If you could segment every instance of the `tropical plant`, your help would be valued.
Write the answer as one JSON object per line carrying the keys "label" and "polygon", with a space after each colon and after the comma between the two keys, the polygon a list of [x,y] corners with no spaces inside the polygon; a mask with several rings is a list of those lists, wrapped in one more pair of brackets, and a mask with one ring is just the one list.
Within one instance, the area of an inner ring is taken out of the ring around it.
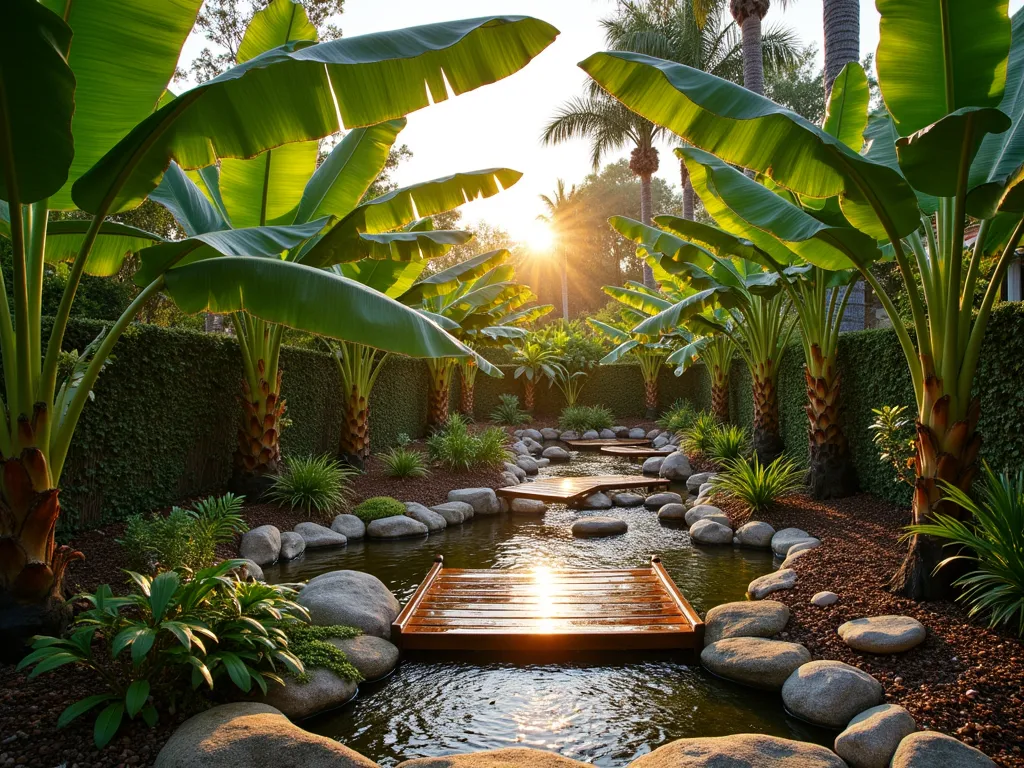
{"label": "tropical plant", "polygon": [[700,414],[690,401],[683,398],[678,398],[669,409],[663,412],[657,421],[657,425],[675,434],[679,434],[689,427]]}
{"label": "tropical plant", "polygon": [[549,386],[555,379],[559,357],[556,351],[548,346],[536,341],[525,340],[520,346],[510,345],[506,347],[512,354],[513,363],[517,366],[514,372],[514,379],[522,378],[524,386],[524,406],[526,411],[532,413],[534,408],[535,400],[535,387],[537,382],[545,377],[549,382]]}
{"label": "tropical plant", "polygon": [[471,432],[466,421],[457,415],[452,415],[442,428],[429,437],[427,441],[428,453],[432,459],[455,471],[466,471],[478,467],[497,467],[510,456],[507,446],[508,436],[500,427],[490,427],[478,433]]}
{"label": "tropical plant", "polygon": [[[163,180],[172,185],[184,175],[164,172],[169,168],[201,169],[208,179],[227,164],[270,151],[292,158],[290,145],[392,120],[436,102],[513,74],[555,39],[555,28],[528,17],[498,16],[433,25],[410,32],[385,32],[313,45],[309,35],[263,53],[255,39],[243,64],[176,97],[166,90],[201,3],[139,0],[131,18],[102,3],[44,4],[29,0],[9,0],[0,6],[0,28],[5,32],[0,79],[0,234],[12,242],[14,282],[0,287],[0,353],[3,363],[6,418],[0,420],[0,452],[5,460],[0,521],[0,593],[4,613],[17,612],[32,623],[65,621],[63,573],[82,554],[53,540],[60,509],[57,492],[73,434],[96,381],[113,348],[140,309],[162,291],[185,313],[246,311],[251,318],[356,341],[389,336],[435,354],[465,356],[468,352],[431,323],[324,272],[274,258],[325,226],[320,203],[357,190],[323,182],[301,225],[281,220],[283,199],[256,196],[254,223],[233,231],[221,225],[222,194],[194,200],[187,239],[170,242],[144,230],[109,221],[107,217],[139,206]],[[142,290],[61,383],[56,373],[74,299],[84,273],[110,275],[122,270],[128,254],[146,250],[134,279]],[[71,261],[64,292],[44,347],[40,292],[46,262]],[[51,221],[50,212],[76,209],[89,216]],[[273,364],[264,360],[261,377],[270,387],[277,378]],[[271,439],[259,421],[253,440]],[[324,312],[322,307],[346,307],[346,312]],[[262,419],[276,411],[260,408]],[[233,258],[207,258],[222,252]]]}
{"label": "tropical plant", "polygon": [[[790,254],[826,270],[857,268],[889,314],[910,370],[917,406],[917,448],[913,522],[926,525],[936,513],[962,518],[968,513],[940,494],[940,480],[968,490],[978,469],[980,403],[972,394],[981,346],[998,290],[1024,230],[1024,197],[1018,192],[1024,151],[1017,129],[1024,103],[1019,97],[1024,69],[1024,17],[1018,12],[1011,23],[1006,6],[992,0],[958,9],[953,15],[920,15],[920,24],[903,24],[909,0],[888,0],[881,4],[881,32],[876,63],[885,111],[869,119],[857,99],[849,99],[838,138],[774,104],[707,75],[652,59],[615,53],[596,54],[582,64],[593,77],[630,107],[718,156],[691,149],[681,150],[690,170],[714,178],[714,197],[729,214],[716,219],[736,233],[786,262]],[[948,594],[948,578],[932,576],[942,553],[938,540],[916,534],[890,588],[904,596],[933,598]],[[905,284],[913,316],[912,329],[904,327],[892,299],[883,292],[870,268],[883,257],[893,259]],[[982,259],[995,253],[996,265],[977,313],[973,311]],[[746,167],[787,192],[779,195],[729,166]],[[968,215],[980,223],[974,242],[964,246]],[[980,47],[968,42],[967,29],[985,29]],[[926,79],[925,71],[942,73]]]}
{"label": "tropical plant", "polygon": [[404,447],[393,447],[380,457],[385,468],[385,472],[388,476],[396,478],[422,478],[429,475],[429,471],[425,465],[423,454],[417,450]]}
{"label": "tropical plant", "polygon": [[551,366],[554,374],[550,382],[555,385],[563,395],[567,407],[573,407],[577,405],[582,391],[587,381],[588,373],[582,370],[571,371],[561,363],[555,363]]}
{"label": "tropical plant", "polygon": [[614,326],[589,317],[588,323],[597,331],[617,346],[600,360],[603,365],[615,364],[629,353],[638,364],[644,385],[646,417],[651,419],[656,415],[658,406],[658,380],[662,365],[671,349],[670,345],[660,342],[649,343],[633,338],[628,329],[637,324],[643,316],[639,313],[624,306],[622,311],[623,317],[621,327]]}
{"label": "tropical plant", "polygon": [[457,366],[460,374],[459,401],[459,412],[472,419],[475,411],[475,382],[479,367],[475,360],[462,359],[458,361]]}
{"label": "tropical plant", "polygon": [[351,483],[358,474],[358,470],[342,464],[326,455],[305,457],[299,456],[286,458],[283,471],[274,477],[272,485],[267,493],[269,499],[293,509],[300,509],[308,513],[316,512],[319,518],[327,520],[347,506],[352,494]]}
{"label": "tropical plant", "polygon": [[956,598],[970,606],[969,616],[987,615],[990,627],[1006,624],[1024,637],[1024,472],[995,474],[986,462],[978,501],[954,485],[942,481],[942,489],[957,506],[968,511],[971,517],[966,521],[941,513],[936,514],[932,522],[910,526],[908,530],[911,534],[931,536],[956,549],[957,553],[941,561],[937,567],[945,568],[956,562],[971,564],[974,569],[956,578],[954,583],[962,589]]}
{"label": "tropical plant", "polygon": [[682,430],[680,445],[685,452],[691,455],[710,455],[714,438],[718,432],[720,424],[714,415],[706,412],[701,412],[693,419],[688,428]]}
{"label": "tropical plant", "polygon": [[235,535],[244,533],[249,529],[242,514],[246,497],[229,493],[218,496],[210,496],[195,502],[187,512],[200,525],[207,529],[212,537],[219,543],[231,541]]}
{"label": "tropical plant", "polygon": [[734,425],[725,425],[719,424],[711,434],[706,454],[715,461],[722,464],[745,457],[750,450],[750,439],[746,430],[742,427]]}
{"label": "tropical plant", "polygon": [[793,460],[782,456],[778,457],[765,467],[755,454],[750,460],[739,458],[727,461],[722,471],[715,475],[711,481],[713,493],[723,495],[741,502],[750,514],[760,514],[768,511],[777,500],[797,492],[804,487],[805,470]]}
{"label": "tropical plant", "polygon": [[293,600],[297,593],[286,586],[240,581],[229,572],[244,565],[244,560],[231,560],[199,571],[189,578],[176,571],[164,571],[153,578],[128,571],[136,591],[116,598],[106,584],[93,594],[81,596],[91,607],[77,616],[68,638],[36,636],[32,651],[18,664],[18,670],[32,667],[29,678],[71,664],[93,670],[109,691],[87,697],[68,706],[57,719],[59,728],[102,705],[94,727],[94,742],[99,749],[109,743],[125,720],[139,718],[152,727],[158,722],[161,708],[174,712],[180,702],[204,685],[210,690],[222,690],[225,678],[244,694],[256,687],[266,694],[269,681],[284,685],[280,671],[301,674],[305,669],[288,647],[286,628],[308,620],[308,613]]}
{"label": "tropical plant", "polygon": [[913,487],[915,483],[915,461],[916,445],[913,433],[913,422],[906,414],[908,407],[901,405],[896,406],[884,406],[879,409],[872,409],[875,418],[868,429],[873,432],[872,441],[879,450],[879,459],[893,468],[899,480]]}
{"label": "tropical plant", "polygon": [[122,538],[117,540],[124,550],[127,563],[130,568],[147,573],[183,568],[197,570],[208,567],[214,562],[216,542],[207,529],[201,525],[183,509],[174,506],[167,516],[156,513],[149,516],[135,515],[128,518]]}
{"label": "tropical plant", "polygon": [[391,497],[382,496],[369,498],[358,504],[351,513],[367,524],[377,519],[405,515],[406,509],[403,503]]}
{"label": "tropical plant", "polygon": [[830,101],[834,82],[847,64],[858,61],[860,56],[860,4],[855,0],[823,0],[823,22],[824,86],[826,103]]}
{"label": "tropical plant", "polygon": [[531,422],[531,416],[521,409],[519,403],[519,399],[516,395],[508,394],[503,394],[499,396],[499,403],[491,415],[491,420],[500,425],[507,426],[517,426]]}
{"label": "tropical plant", "polygon": [[604,429],[610,429],[614,424],[614,415],[611,410],[603,406],[590,406],[574,405],[565,407],[560,414],[558,422],[559,428],[563,431],[571,430],[581,434],[587,431],[593,430],[599,432]]}

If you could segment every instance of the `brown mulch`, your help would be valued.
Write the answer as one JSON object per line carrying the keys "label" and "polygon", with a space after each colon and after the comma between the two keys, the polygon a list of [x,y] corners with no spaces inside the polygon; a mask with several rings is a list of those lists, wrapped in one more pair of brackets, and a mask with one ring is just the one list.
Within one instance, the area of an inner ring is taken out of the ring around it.
{"label": "brown mulch", "polygon": [[[950,734],[983,751],[1002,765],[1024,767],[1024,643],[1009,631],[988,629],[985,623],[969,619],[965,607],[953,602],[916,602],[888,593],[884,585],[901,563],[905,549],[898,539],[910,513],[864,493],[853,497],[824,503],[798,495],[779,504],[769,513],[757,517],[777,528],[798,527],[822,539],[822,546],[801,557],[793,566],[800,576],[794,589],[771,595],[792,609],[786,639],[804,644],[815,658],[835,659],[860,667],[882,681],[887,701],[907,708],[921,727]],[[891,656],[864,654],[847,647],[837,635],[837,627],[847,620],[886,614],[910,615],[923,623],[929,632],[924,643],[911,651]],[[822,609],[809,604],[811,596],[826,589],[840,596],[838,603]]]}

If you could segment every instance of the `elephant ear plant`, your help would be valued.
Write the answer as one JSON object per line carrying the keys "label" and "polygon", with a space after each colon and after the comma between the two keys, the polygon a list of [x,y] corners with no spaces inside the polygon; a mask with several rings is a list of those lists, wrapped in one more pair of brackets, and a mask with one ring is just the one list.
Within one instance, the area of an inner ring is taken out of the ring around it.
{"label": "elephant ear plant", "polygon": [[[169,167],[203,169],[338,132],[383,123],[447,98],[449,88],[457,95],[517,72],[553,40],[557,30],[529,17],[495,16],[318,43],[296,39],[257,55],[177,97],[166,92],[182,46],[194,24],[201,0],[137,0],[130,15],[107,3],[7,0],[0,6],[0,234],[11,241],[13,283],[0,285],[0,351],[3,361],[6,418],[0,420],[0,450],[4,463],[0,512],[0,605],[6,654],[21,653],[19,639],[65,620],[63,578],[67,564],[82,555],[55,542],[60,479],[77,422],[112,348],[143,305],[161,291],[186,312],[245,312],[254,318],[343,339],[417,338],[423,353],[458,357],[473,354],[436,325],[373,291],[325,271],[279,258],[327,224],[319,204],[299,223],[280,219],[269,195],[240,229],[221,227],[227,200],[196,201],[188,239],[168,243],[152,233],[108,221],[108,216],[137,207],[161,184]],[[94,348],[92,359],[65,384],[57,407],[58,365],[74,297],[84,272],[109,276],[121,270],[126,254],[148,249],[140,293]],[[44,344],[41,293],[46,262],[71,261],[65,290]],[[325,199],[360,193],[344,183],[319,185]],[[50,212],[77,210],[89,216],[51,222]],[[188,177],[179,171],[167,183]],[[267,439],[259,429],[252,439]]]}
{"label": "elephant ear plant", "polygon": [[[926,525],[940,515],[963,520],[970,513],[941,491],[943,482],[967,492],[978,471],[980,405],[973,391],[981,346],[1000,285],[1022,235],[1024,138],[1020,129],[1024,67],[1024,17],[1019,12],[1010,20],[1005,0],[937,4],[921,0],[879,0],[880,37],[876,60],[884,111],[865,121],[864,114],[846,116],[832,133],[756,94],[693,69],[636,54],[613,52],[593,54],[580,65],[602,86],[626,106],[702,148],[680,150],[692,175],[707,176],[704,199],[719,206],[712,214],[724,229],[746,238],[771,255],[794,253],[804,262],[829,271],[856,269],[873,289],[889,315],[906,358],[916,396],[917,449],[912,514],[915,525]],[[950,575],[933,571],[942,558],[941,542],[920,528],[910,540],[907,558],[889,585],[897,593],[917,599],[946,596]],[[871,271],[874,262],[892,258],[905,284],[914,322],[909,330]],[[978,287],[983,258],[995,254],[995,265],[986,289]],[[766,186],[729,167],[738,166],[764,176]],[[972,244],[964,243],[969,219],[980,227]]]}

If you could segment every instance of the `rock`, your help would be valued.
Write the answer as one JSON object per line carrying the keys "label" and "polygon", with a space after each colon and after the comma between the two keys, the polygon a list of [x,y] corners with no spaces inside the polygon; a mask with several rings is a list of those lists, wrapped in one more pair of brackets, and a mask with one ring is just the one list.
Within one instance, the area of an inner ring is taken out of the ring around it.
{"label": "rock", "polygon": [[797,668],[811,660],[811,654],[803,645],[769,639],[753,637],[734,637],[717,641],[705,647],[701,654],[701,663],[714,674],[745,685],[771,690],[780,690],[788,678]]}
{"label": "rock", "polygon": [[711,478],[715,476],[716,473],[712,472],[701,472],[690,475],[686,482],[687,488],[690,493],[695,493],[704,484],[710,482]]}
{"label": "rock", "polygon": [[670,444],[668,444],[656,449],[661,453],[666,455],[670,455],[678,451],[678,446]]}
{"label": "rock", "polygon": [[712,482],[705,482],[699,486],[698,491],[698,496],[706,495],[711,496],[714,489]]}
{"label": "rock", "polygon": [[609,509],[613,506],[612,501],[608,495],[602,492],[596,492],[586,497],[582,503],[582,507],[586,509],[599,510]]}
{"label": "rock", "polygon": [[515,498],[510,501],[510,510],[512,514],[533,515],[541,515],[545,514],[548,508],[544,502],[537,499]]}
{"label": "rock", "polygon": [[659,475],[665,457],[653,456],[645,460],[642,466],[642,473],[646,475]]}
{"label": "rock", "polygon": [[812,596],[809,602],[818,607],[827,607],[837,602],[839,598],[838,595],[833,592],[827,591],[821,591]]}
{"label": "rock", "polygon": [[472,506],[464,502],[447,502],[442,504],[433,506],[430,509],[443,517],[449,526],[462,524],[473,517],[474,513]]}
{"label": "rock", "polygon": [[244,567],[248,577],[255,581],[265,581],[263,570],[258,564],[251,560],[245,559]]}
{"label": "rock", "polygon": [[642,428],[636,427],[629,430],[628,435],[629,439],[644,439],[646,436],[646,432]]}
{"label": "rock", "polygon": [[770,525],[764,522],[758,521],[752,521],[745,524],[736,530],[736,535],[741,546],[756,548],[769,548],[771,545],[771,540],[775,533],[775,529]]}
{"label": "rock", "polygon": [[322,525],[311,522],[303,522],[296,525],[294,529],[305,541],[305,547],[308,549],[339,546],[347,545],[347,539],[344,535]]}
{"label": "rock", "polygon": [[300,534],[293,531],[281,532],[281,548],[279,557],[283,560],[291,560],[303,553],[306,547],[306,542]]}
{"label": "rock", "polygon": [[656,428],[647,432],[645,436],[648,440],[652,440],[652,441],[662,434],[662,430]]}
{"label": "rock", "polygon": [[626,522],[615,518],[594,516],[580,519],[573,524],[571,529],[574,536],[580,538],[605,537],[626,533],[628,526]]}
{"label": "rock", "polygon": [[595,430],[587,430],[582,434],[581,439],[584,440],[596,440],[600,438],[599,433]]}
{"label": "rock", "polygon": [[576,440],[580,439],[579,435],[576,431],[572,430],[568,430],[560,433],[559,438],[562,441]]}
{"label": "rock", "polygon": [[669,441],[668,438],[663,435],[660,435],[654,439],[652,443],[652,448],[658,449],[668,445]]}
{"label": "rock", "polygon": [[389,539],[424,536],[430,533],[427,525],[413,518],[400,515],[371,521],[367,526],[367,534],[368,538]]}
{"label": "rock", "polygon": [[915,647],[924,641],[927,633],[924,625],[915,619],[905,616],[886,615],[865,618],[849,621],[839,626],[838,634],[848,646],[860,651],[879,654],[886,654],[903,652]]}
{"label": "rock", "polygon": [[356,540],[364,537],[366,527],[364,522],[359,518],[351,514],[341,514],[335,517],[331,525],[331,530],[343,535],[349,540]]}
{"label": "rock", "polygon": [[281,547],[281,538],[279,529],[272,525],[263,525],[249,531],[242,535],[239,549],[241,557],[252,561],[261,566],[272,564],[278,559]]}
{"label": "rock", "polygon": [[692,472],[687,455],[681,451],[677,451],[670,454],[664,458],[659,471],[660,476],[673,482],[685,482],[689,477]]}
{"label": "rock", "polygon": [[644,501],[644,506],[649,509],[653,510],[657,510],[666,504],[673,503],[682,503],[682,498],[678,493],[672,492],[659,492],[646,497]]}
{"label": "rock", "polygon": [[628,427],[622,426],[613,426],[612,430],[617,438],[621,439],[628,438],[630,431]]}
{"label": "rock", "polygon": [[501,510],[497,497],[493,489],[489,488],[467,488],[449,491],[448,498],[449,502],[459,501],[468,503],[473,509],[475,515],[497,515]]}
{"label": "rock", "polygon": [[543,446],[540,442],[528,437],[524,437],[523,442],[528,448],[531,455],[540,455],[543,450]]}
{"label": "rock", "polygon": [[527,475],[536,475],[539,469],[536,462],[532,457],[521,456],[516,459],[516,466],[522,470]]}
{"label": "rock", "polygon": [[683,504],[677,503],[668,503],[659,508],[658,513],[659,520],[678,521],[685,520],[686,508]]}
{"label": "rock", "polygon": [[794,528],[787,528],[777,532],[773,537],[771,545],[774,553],[782,558],[787,554],[790,547],[799,542],[808,540],[812,538],[808,533],[800,529]]}
{"label": "rock", "polygon": [[705,519],[713,519],[721,522],[724,520],[724,525],[729,525],[729,517],[719,508],[713,505],[701,504],[692,507],[686,512],[685,519],[687,525],[693,525],[699,521]]}
{"label": "rock", "polygon": [[800,552],[807,551],[817,548],[821,545],[821,541],[816,538],[811,538],[792,545],[787,552],[787,556],[796,554]]}
{"label": "rock", "polygon": [[781,569],[793,568],[796,562],[802,557],[807,554],[810,550],[802,550],[798,552],[789,552],[780,567]]}
{"label": "rock", "polygon": [[[527,476],[525,469],[518,464],[507,461],[502,464],[504,471],[512,473],[521,481],[525,480]],[[517,460],[534,461],[531,457],[517,457]]]}
{"label": "rock", "polygon": [[506,471],[499,474],[500,483],[501,483],[500,487],[509,487],[518,485],[521,481],[515,474]]}
{"label": "rock", "polygon": [[759,600],[772,593],[778,591],[790,589],[795,585],[797,578],[796,570],[791,569],[783,569],[753,580],[748,586],[747,592],[750,599]]}
{"label": "rock", "polygon": [[633,507],[642,505],[644,500],[644,496],[631,492],[620,492],[612,495],[615,506],[626,507]]}
{"label": "rock", "polygon": [[559,439],[560,435],[559,431],[557,429],[549,428],[544,428],[540,430],[540,431],[544,440],[555,440]]}
{"label": "rock", "polygon": [[539,469],[548,466],[552,461],[548,458],[535,458],[534,460]]}
{"label": "rock", "polygon": [[590,764],[564,757],[550,751],[520,747],[481,751],[469,753],[412,759],[400,763],[394,768],[592,768]]}
{"label": "rock", "polygon": [[557,446],[551,446],[543,450],[542,457],[551,461],[560,462],[569,461],[571,457],[569,452],[564,448]]}
{"label": "rock", "polygon": [[513,431],[513,436],[516,438],[521,438],[523,435],[524,430],[522,429],[517,429]]}
{"label": "rock", "polygon": [[613,430],[609,429],[602,429],[599,434],[600,439],[616,439],[616,434]]}
{"label": "rock", "polygon": [[696,522],[689,530],[689,534],[691,541],[702,544],[719,545],[732,543],[733,533],[731,528],[719,522],[708,519],[703,519]]}
{"label": "rock", "polygon": [[852,768],[887,768],[898,746],[903,739],[916,731],[916,722],[907,710],[900,706],[889,704],[884,704],[866,710],[855,716],[837,737],[834,744],[835,750]]}
{"label": "rock", "polygon": [[447,526],[447,519],[442,515],[421,504],[414,502],[405,502],[406,512],[406,516],[425,525],[430,533],[444,530]]}
{"label": "rock", "polygon": [[513,443],[510,447],[513,453],[514,453],[518,456],[527,456],[531,455],[529,447],[521,440],[520,440]]}
{"label": "rock", "polygon": [[348,660],[360,673],[366,681],[378,680],[390,674],[398,664],[400,655],[399,649],[388,641],[371,635],[362,635],[352,638],[331,638],[326,641],[344,652]]}
{"label": "rock", "polygon": [[770,638],[783,631],[790,617],[790,610],[784,603],[770,600],[756,602],[742,601],[722,604],[711,609],[705,616],[705,646],[726,638],[745,637]]}
{"label": "rock", "polygon": [[821,660],[810,662],[795,670],[785,682],[782,689],[783,702],[791,713],[811,723],[837,729],[845,727],[854,716],[881,703],[883,699],[883,690],[879,681],[862,670],[839,661]]}
{"label": "rock", "polygon": [[990,768],[996,765],[993,761],[980,751],[944,734],[929,731],[910,734],[901,741],[890,763],[891,768],[967,768]]}
{"label": "rock", "polygon": [[[356,627],[366,634],[386,639],[390,639],[391,625],[400,612],[400,605],[386,585],[374,576],[360,571],[340,570],[329,572],[311,579],[298,595],[297,602],[309,611],[311,623],[318,626],[342,625]],[[409,518],[396,517],[400,520]]]}
{"label": "rock", "polygon": [[702,737],[676,740],[638,758],[629,764],[629,768],[846,768],[845,763],[827,748],[818,745],[759,734],[737,734],[723,737]]}
{"label": "rock", "polygon": [[356,695],[357,683],[339,676],[334,672],[324,668],[306,668],[310,681],[302,683],[285,676],[286,685],[282,686],[272,682],[268,684],[268,691],[264,699],[265,703],[277,709],[291,720],[300,720],[322,712],[340,707]]}
{"label": "rock", "polygon": [[240,702],[213,707],[191,717],[174,732],[156,757],[154,768],[237,768],[241,766],[267,765],[282,768],[301,766],[305,768],[377,768],[376,763],[348,748],[333,739],[311,733],[294,725],[278,709],[263,703]]}
{"label": "rock", "polygon": [[545,437],[541,431],[534,429],[531,428],[523,430],[523,438],[529,438],[535,441],[541,441],[545,439]]}

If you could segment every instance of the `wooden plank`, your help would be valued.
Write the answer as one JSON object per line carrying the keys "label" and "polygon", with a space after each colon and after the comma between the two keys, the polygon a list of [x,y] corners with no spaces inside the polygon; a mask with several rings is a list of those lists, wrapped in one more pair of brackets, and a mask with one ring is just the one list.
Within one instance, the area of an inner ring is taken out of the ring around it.
{"label": "wooden plank", "polygon": [[597,450],[606,446],[634,446],[649,445],[651,441],[645,438],[618,438],[616,439],[571,440],[563,441],[572,448],[579,450]]}
{"label": "wooden plank", "polygon": [[497,495],[507,498],[531,498],[550,502],[571,503],[582,499],[598,491],[621,490],[636,488],[658,489],[668,487],[671,483],[667,479],[637,475],[606,475],[568,478],[550,478],[497,489]]}
{"label": "wooden plank", "polygon": [[652,447],[632,446],[604,446],[599,450],[602,454],[634,458],[646,458],[669,455],[666,451]]}

